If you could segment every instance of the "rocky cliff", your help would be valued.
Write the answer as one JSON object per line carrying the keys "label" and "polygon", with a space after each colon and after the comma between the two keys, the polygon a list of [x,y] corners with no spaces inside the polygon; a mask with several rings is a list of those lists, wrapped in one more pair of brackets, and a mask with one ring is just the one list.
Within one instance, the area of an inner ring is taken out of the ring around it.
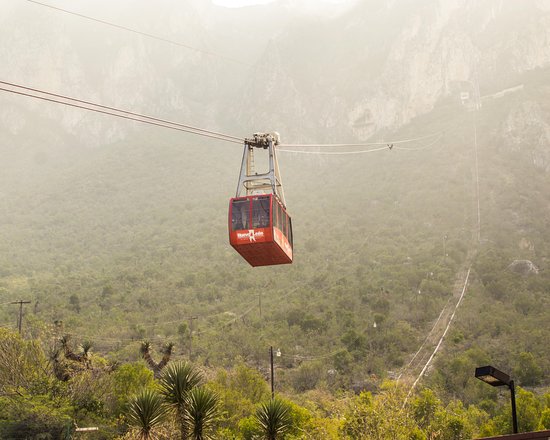
{"label": "rocky cliff", "polygon": [[[61,1],[55,5],[180,43],[174,45],[27,2],[5,4],[0,19],[0,56],[9,62],[0,65],[0,78],[137,111],[241,135],[256,131],[279,130],[286,141],[366,140],[381,131],[397,128],[434,109],[443,99],[458,101],[462,91],[474,98],[513,86],[521,74],[550,66],[550,4],[544,0],[509,1],[497,0],[373,0],[357,2],[348,10],[326,15],[308,13],[307,8],[297,15],[292,2],[276,2],[268,6],[228,10],[198,0],[149,2],[124,0],[115,4],[103,0],[92,4]],[[135,125],[1,94],[0,118],[3,130],[14,135],[27,123],[29,111],[60,124],[60,128],[83,144],[95,145],[118,141],[134,130]],[[544,119],[536,104],[526,104],[510,114],[505,129],[514,134],[533,118]],[[541,153],[533,160],[546,169],[548,158]],[[541,144],[546,143],[547,134],[540,134]],[[548,132],[543,123],[541,133]]]}

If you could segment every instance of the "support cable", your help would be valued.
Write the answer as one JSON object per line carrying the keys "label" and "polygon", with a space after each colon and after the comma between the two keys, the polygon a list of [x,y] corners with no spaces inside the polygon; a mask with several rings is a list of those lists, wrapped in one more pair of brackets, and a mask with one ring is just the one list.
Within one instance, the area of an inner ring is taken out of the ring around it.
{"label": "support cable", "polygon": [[[49,92],[3,81],[0,81],[0,84],[11,86],[20,90],[16,90],[0,87],[0,91],[2,91],[45,101],[82,109],[94,112],[126,119],[166,128],[233,143],[240,144],[244,143],[244,138],[239,138],[235,136],[229,135],[184,124],[145,115],[95,103]],[[32,91],[47,96],[41,96],[31,93],[20,91],[21,90]]]}
{"label": "support cable", "polygon": [[382,147],[373,149],[356,151],[336,152],[327,152],[311,151],[291,150],[278,148],[278,152],[289,153],[303,154],[318,155],[340,155],[363,154],[370,153],[389,149],[387,147]]}
{"label": "support cable", "polygon": [[431,138],[442,134],[444,132],[442,131],[415,138],[375,142],[353,143],[345,143],[323,144],[285,144],[283,143],[278,145],[279,147],[288,148],[327,148],[350,147],[363,147],[367,146],[390,145],[396,145],[406,143],[414,142],[422,140]]}
{"label": "support cable", "polygon": [[471,270],[471,266],[467,272],[466,277],[462,291],[459,299],[456,304],[452,314],[446,327],[438,343],[430,357],[424,366],[420,373],[411,387],[405,400],[404,405],[406,405],[408,399],[412,393],[417,384],[424,375],[430,364],[433,359],[439,350],[448,331],[454,319],[456,313],[462,301],[466,291]]}
{"label": "support cable", "polygon": [[81,18],[92,21],[118,29],[126,31],[160,41],[181,47],[197,52],[210,56],[218,57],[234,63],[249,67],[251,67],[251,65],[236,59],[231,58],[221,54],[201,49],[185,44],[152,34],[141,31],[124,26],[104,20],[96,18],[72,11],[51,5],[34,0],[27,0],[27,2],[31,3],[57,11],[72,15]]}
{"label": "support cable", "polygon": [[403,372],[407,370],[412,364],[418,355],[424,347],[433,333],[439,322],[440,321],[443,314],[446,310],[449,303],[452,297],[450,297],[447,301],[447,302],[441,311],[438,317],[429,333],[427,335],[420,347],[414,355],[407,365],[398,376],[397,381],[399,381],[403,374]]}
{"label": "support cable", "polygon": [[[364,154],[376,152],[389,149],[388,145],[383,147],[375,148],[365,150],[349,151],[326,152],[324,151],[307,151],[288,149],[282,148],[278,148],[278,152],[291,153],[301,154],[320,155],[349,155]],[[423,150],[431,147],[441,139],[442,135],[440,133],[437,138],[428,144],[421,147],[416,148],[394,147],[393,148],[398,150],[417,151]],[[346,144],[337,144],[340,146],[346,146]],[[391,146],[391,141],[384,143],[385,144],[390,144]],[[351,144],[347,145],[351,147]],[[408,141],[402,141],[405,142],[410,142]]]}

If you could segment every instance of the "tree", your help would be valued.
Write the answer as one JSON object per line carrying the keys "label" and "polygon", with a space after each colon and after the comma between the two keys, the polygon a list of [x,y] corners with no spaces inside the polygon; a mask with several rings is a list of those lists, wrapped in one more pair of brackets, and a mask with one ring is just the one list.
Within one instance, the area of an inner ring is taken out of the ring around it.
{"label": "tree", "polygon": [[292,427],[292,420],[290,406],[285,402],[279,398],[275,398],[266,403],[262,404],[258,409],[255,415],[256,420],[263,439],[268,440],[274,440],[284,438],[284,435],[290,431]]}
{"label": "tree", "polygon": [[521,352],[518,357],[516,364],[516,366],[513,371],[514,376],[518,379],[519,383],[523,386],[533,386],[538,384],[543,377],[542,370],[537,364],[535,357],[532,353],[528,352]]}
{"label": "tree", "polygon": [[69,302],[72,308],[76,313],[80,313],[81,310],[80,299],[76,294],[72,294],[69,299]]}
{"label": "tree", "polygon": [[44,373],[47,369],[47,361],[38,343],[34,341],[27,341],[21,338],[21,336],[14,332],[0,328],[0,393],[8,395],[16,392],[22,388],[27,388],[36,387],[38,382],[46,383],[48,379],[46,374]]}
{"label": "tree", "polygon": [[409,440],[411,434],[416,427],[411,416],[409,406],[402,406],[406,396],[404,389],[388,382],[383,384],[381,392],[374,397],[369,393],[362,393],[352,401],[352,405],[346,414],[342,429],[343,438],[355,439],[384,440],[388,439],[401,440]]}
{"label": "tree", "polygon": [[153,373],[141,362],[122,364],[113,374],[112,379],[111,391],[108,402],[109,410],[115,415],[123,413],[127,404],[128,396],[136,394],[143,388],[152,388],[153,380]]}
{"label": "tree", "polygon": [[48,367],[48,362],[38,342],[24,340],[15,332],[0,328],[0,438],[45,438],[60,438],[64,426],[70,421],[73,408],[69,398],[65,397],[65,387],[53,378]]}
{"label": "tree", "polygon": [[155,431],[160,428],[167,418],[168,413],[168,409],[162,397],[155,391],[148,389],[143,389],[141,392],[132,398],[128,405],[127,418],[136,431],[139,439],[147,440],[156,438]]}
{"label": "tree", "polygon": [[227,431],[238,432],[239,430],[240,420],[254,413],[257,405],[270,397],[270,391],[269,386],[261,374],[257,371],[248,367],[243,364],[239,364],[233,371],[219,370],[215,381],[209,385],[220,397],[221,411],[222,415],[218,424]]}
{"label": "tree", "polygon": [[436,415],[437,409],[441,406],[441,402],[437,398],[432,390],[424,389],[419,394],[411,403],[413,413],[415,420],[419,427],[425,430],[433,421]]}

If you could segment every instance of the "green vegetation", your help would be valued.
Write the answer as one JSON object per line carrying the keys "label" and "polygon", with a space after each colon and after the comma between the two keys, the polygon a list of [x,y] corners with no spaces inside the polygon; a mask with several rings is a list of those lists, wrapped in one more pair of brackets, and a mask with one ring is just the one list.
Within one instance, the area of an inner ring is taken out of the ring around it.
{"label": "green vegetation", "polygon": [[[478,404],[467,404],[453,398],[446,403],[429,387],[407,397],[407,387],[396,382],[384,381],[375,392],[364,391],[357,395],[347,392],[333,394],[319,390],[270,399],[268,385],[256,370],[242,365],[230,370],[222,369],[203,385],[199,384],[204,380],[194,365],[180,362],[170,363],[157,381],[146,369],[143,362],[122,365],[114,371],[103,371],[90,374],[90,370],[78,370],[66,381],[58,379],[37,342],[23,340],[13,332],[2,330],[0,336],[2,352],[19,361],[18,367],[2,365],[0,409],[0,434],[2,438],[68,438],[77,426],[100,426],[99,432],[89,434],[92,438],[159,439],[177,438],[198,440],[211,438],[238,439],[306,439],[310,438],[337,439],[466,439],[478,435],[494,435],[511,431],[510,402],[507,395],[496,398],[497,391],[489,390]],[[541,395],[519,387],[517,397],[519,425],[523,431],[549,428],[550,393]]]}
{"label": "green vegetation", "polygon": [[[507,392],[490,388],[473,378],[474,367],[491,363],[512,374],[517,382],[521,430],[550,427],[550,349],[547,343],[550,314],[550,222],[550,174],[536,162],[541,128],[532,123],[517,136],[506,131],[511,112],[536,99],[550,103],[548,90],[540,87],[544,71],[516,78],[526,84],[523,90],[486,102],[475,116],[478,135],[481,242],[477,242],[476,175],[472,128],[474,116],[449,99],[389,137],[396,139],[443,131],[445,135],[432,146],[420,142],[411,148],[350,157],[281,155],[281,168],[294,229],[296,260],[292,266],[252,269],[227,245],[226,210],[237,176],[241,151],[148,128],[121,141],[90,149],[80,148],[77,138],[67,135],[60,142],[50,119],[39,120],[19,136],[1,132],[4,157],[9,166],[0,175],[2,218],[0,225],[0,324],[12,328],[18,311],[11,301],[28,298],[32,303],[24,308],[22,337],[5,328],[0,329],[0,438],[68,435],[76,425],[101,427],[91,438],[157,437],[251,439],[259,435],[303,438],[456,439],[511,431]],[[451,297],[457,274],[472,264],[472,274],[467,293],[438,356],[405,406],[408,385],[395,381],[421,344]],[[281,356],[275,358],[277,400],[269,401],[268,347],[280,348]],[[528,259],[541,269],[538,274],[522,275],[507,269],[516,259]],[[541,115],[548,117],[548,104],[540,104]]]}

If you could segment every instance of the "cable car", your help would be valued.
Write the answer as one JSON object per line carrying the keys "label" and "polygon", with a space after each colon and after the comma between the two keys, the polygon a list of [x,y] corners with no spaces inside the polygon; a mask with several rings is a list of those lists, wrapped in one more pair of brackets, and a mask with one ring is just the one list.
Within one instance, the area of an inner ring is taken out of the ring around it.
{"label": "cable car", "polygon": [[[279,141],[278,133],[256,133],[252,139],[246,139],[236,196],[230,200],[229,209],[229,240],[232,247],[253,267],[293,263],[293,242],[291,217],[287,213],[275,150],[275,146]],[[262,174],[256,173],[254,169],[254,148],[262,148],[268,150],[269,171]]]}

